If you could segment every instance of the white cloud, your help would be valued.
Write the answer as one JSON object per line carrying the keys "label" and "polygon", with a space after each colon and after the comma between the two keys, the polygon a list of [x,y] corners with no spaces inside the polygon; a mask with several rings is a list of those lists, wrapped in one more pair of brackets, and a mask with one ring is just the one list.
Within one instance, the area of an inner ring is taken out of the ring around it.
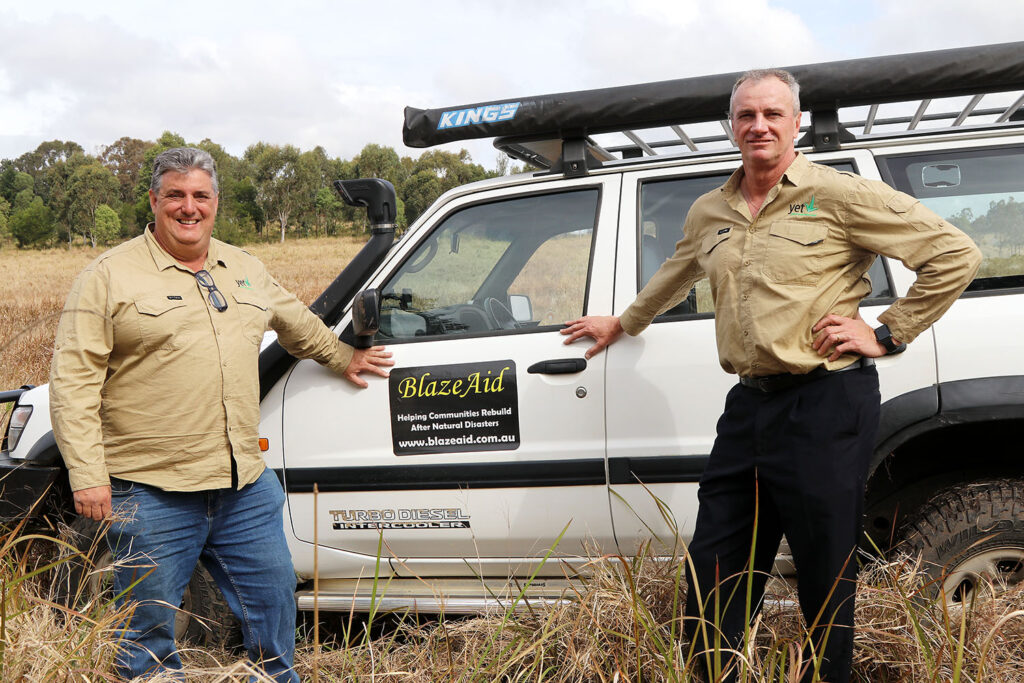
{"label": "white cloud", "polygon": [[[868,0],[855,6],[829,0],[631,0],[522,0],[514,4],[451,0],[442,6],[408,0],[350,3],[316,0],[260,5],[238,0],[182,0],[160,7],[119,0],[90,5],[54,0],[0,11],[0,158],[17,156],[46,139],[72,139],[91,151],[124,135],[152,139],[169,129],[194,142],[208,137],[237,155],[255,141],[325,147],[330,155],[352,158],[369,141],[392,146],[405,156],[419,154],[400,143],[403,106],[432,107],[736,71],[756,66],[785,65],[1015,39],[1024,32],[1024,13],[1010,11],[998,0],[977,0],[966,7],[938,0],[912,0],[883,4]],[[476,162],[492,167],[496,154],[487,141],[448,145],[469,148]]]}

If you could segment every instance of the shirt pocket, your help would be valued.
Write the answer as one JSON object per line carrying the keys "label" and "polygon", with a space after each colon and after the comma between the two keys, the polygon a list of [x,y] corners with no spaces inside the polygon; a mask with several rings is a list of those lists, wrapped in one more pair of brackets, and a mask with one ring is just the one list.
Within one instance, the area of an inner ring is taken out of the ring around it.
{"label": "shirt pocket", "polygon": [[231,293],[237,306],[241,329],[244,336],[254,344],[260,344],[268,328],[269,310],[269,304],[266,299],[254,290],[240,289]]}
{"label": "shirt pocket", "polygon": [[764,262],[762,266],[762,274],[768,279],[776,283],[809,286],[817,284],[821,278],[828,228],[826,224],[800,220],[802,221],[778,221],[770,225]]}
{"label": "shirt pocket", "polygon": [[713,282],[717,282],[717,276],[723,268],[727,271],[733,270],[730,261],[730,248],[725,245],[735,231],[731,229],[724,229],[703,238],[700,249],[699,260],[701,267]]}
{"label": "shirt pocket", "polygon": [[170,299],[167,295],[153,295],[135,299],[134,304],[137,314],[142,345],[148,352],[160,349],[180,349],[187,345],[189,337],[188,330],[188,308],[182,294]]}

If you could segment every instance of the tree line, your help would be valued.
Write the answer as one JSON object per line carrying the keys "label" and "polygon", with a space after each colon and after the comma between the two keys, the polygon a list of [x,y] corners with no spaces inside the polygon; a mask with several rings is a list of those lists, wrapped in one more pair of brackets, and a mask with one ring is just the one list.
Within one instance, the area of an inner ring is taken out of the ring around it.
{"label": "tree line", "polygon": [[[366,229],[364,211],[344,205],[332,186],[333,180],[375,176],[389,181],[396,187],[399,230],[416,220],[441,193],[462,184],[521,170],[510,166],[503,156],[494,171],[473,163],[468,152],[427,151],[418,158],[400,157],[393,148],[369,143],[351,160],[330,157],[321,146],[305,152],[294,146],[259,142],[248,147],[240,157],[233,156],[209,139],[191,145],[208,151],[217,162],[220,198],[214,233],[217,238],[235,244],[296,236],[314,236],[356,233]],[[182,136],[166,131],[154,142],[124,136],[101,150],[97,156],[86,154],[80,145],[71,141],[52,140],[14,159],[0,159],[0,244],[11,243],[23,248],[81,244],[104,246],[138,235],[153,218],[147,195],[154,156],[167,149],[187,145]]]}

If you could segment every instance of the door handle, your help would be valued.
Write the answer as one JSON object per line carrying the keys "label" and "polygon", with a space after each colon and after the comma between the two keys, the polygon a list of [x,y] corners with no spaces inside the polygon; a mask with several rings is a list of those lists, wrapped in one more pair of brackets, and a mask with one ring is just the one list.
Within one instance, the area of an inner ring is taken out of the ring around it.
{"label": "door handle", "polygon": [[587,366],[587,361],[583,358],[569,358],[565,359],[556,359],[540,361],[528,367],[528,373],[533,374],[571,374],[583,371]]}

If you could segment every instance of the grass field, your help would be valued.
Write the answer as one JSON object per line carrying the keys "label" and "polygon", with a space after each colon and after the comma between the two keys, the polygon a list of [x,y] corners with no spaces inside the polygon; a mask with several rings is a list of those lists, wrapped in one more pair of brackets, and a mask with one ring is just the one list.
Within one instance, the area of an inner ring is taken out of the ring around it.
{"label": "grass field", "polygon": [[[0,273],[4,274],[0,286],[0,390],[16,388],[24,384],[39,385],[47,381],[54,334],[61,310],[75,276],[104,250],[77,247],[70,250],[63,248],[39,251],[35,250],[0,249]],[[279,282],[307,303],[311,303],[361,248],[362,242],[352,238],[324,238],[315,240],[294,240],[286,243],[251,244],[245,248],[261,259]]]}
{"label": "grass field", "polygon": [[[314,644],[309,634],[302,635],[296,664],[303,681],[571,681],[588,682],[690,681],[696,657],[680,637],[684,588],[679,577],[680,560],[657,560],[640,553],[635,558],[595,557],[590,578],[578,583],[576,599],[566,607],[517,615],[500,613],[478,618],[450,620],[440,623],[400,615],[365,619],[340,620],[327,647]],[[965,608],[934,597],[927,576],[912,560],[873,562],[862,573],[858,590],[855,680],[879,682],[1024,682],[1024,591],[1020,587],[985,598]],[[91,604],[71,610],[57,606],[43,566],[51,555],[37,551],[45,541],[13,530],[0,538],[0,681],[113,681],[110,667],[116,643],[113,628],[118,616],[108,604]],[[0,268],[6,277],[0,287],[0,389],[46,382],[56,320],[73,277],[100,252],[81,248],[72,250],[32,251],[0,250]],[[755,624],[744,658],[743,681],[760,683],[794,681],[804,630],[792,596],[783,585]],[[352,239],[324,239],[249,246],[281,283],[309,303],[362,246]],[[237,652],[190,649],[186,654],[190,681],[245,681],[250,670]]]}

